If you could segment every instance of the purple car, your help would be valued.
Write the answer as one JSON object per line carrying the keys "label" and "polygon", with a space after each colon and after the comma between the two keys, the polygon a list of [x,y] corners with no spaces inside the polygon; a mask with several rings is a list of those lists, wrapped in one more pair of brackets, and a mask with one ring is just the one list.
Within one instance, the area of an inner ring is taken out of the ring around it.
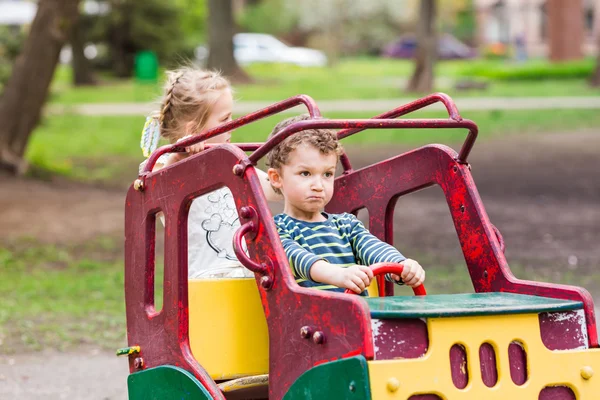
{"label": "purple car", "polygon": [[[449,34],[444,34],[439,37],[438,44],[438,59],[469,59],[477,57],[476,50],[468,46]],[[402,36],[396,41],[385,46],[380,54],[384,57],[407,59],[412,59],[415,55],[417,47],[417,39],[415,35],[411,34],[407,34]]]}

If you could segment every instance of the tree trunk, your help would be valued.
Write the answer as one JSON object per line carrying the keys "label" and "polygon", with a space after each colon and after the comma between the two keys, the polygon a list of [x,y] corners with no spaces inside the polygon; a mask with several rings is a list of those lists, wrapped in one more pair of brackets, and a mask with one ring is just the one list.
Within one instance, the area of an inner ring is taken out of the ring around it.
{"label": "tree trunk", "polygon": [[556,62],[583,59],[582,45],[584,38],[584,21],[583,0],[547,0],[548,19],[549,49],[549,57],[551,61]]}
{"label": "tree trunk", "polygon": [[434,84],[434,67],[437,56],[437,41],[436,24],[437,4],[436,0],[421,0],[420,5],[420,12],[417,30],[417,39],[418,43],[415,60],[415,69],[407,87],[407,91],[412,92],[432,92]]}
{"label": "tree trunk", "polygon": [[110,5],[113,11],[120,16],[111,26],[109,42],[110,48],[111,67],[114,75],[120,78],[128,78],[132,76],[134,71],[134,61],[136,49],[132,42],[132,18],[134,4],[130,1],[111,1]]}
{"label": "tree trunk", "polygon": [[85,21],[80,14],[78,15],[76,21],[73,22],[71,31],[70,32],[70,43],[72,51],[73,84],[76,86],[95,85],[96,82],[91,64],[84,54],[85,46]]}
{"label": "tree trunk", "polygon": [[597,53],[598,53],[597,57],[596,66],[595,70],[590,79],[590,85],[593,87],[600,87],[600,36],[599,36],[597,44]]}
{"label": "tree trunk", "polygon": [[66,42],[72,23],[78,12],[78,0],[39,0],[38,9],[22,51],[15,61],[11,76],[5,88],[4,94],[0,100],[0,135],[0,169],[7,169],[15,173],[24,173],[26,169],[26,164],[23,158],[30,135],[39,122],[42,108],[46,100],[62,46]]}
{"label": "tree trunk", "polygon": [[234,58],[233,47],[234,23],[233,19],[232,0],[208,0],[209,14],[209,55],[207,64],[208,68],[221,71],[224,75],[229,77],[233,81],[239,83],[246,83],[250,81],[249,77],[239,66]]}

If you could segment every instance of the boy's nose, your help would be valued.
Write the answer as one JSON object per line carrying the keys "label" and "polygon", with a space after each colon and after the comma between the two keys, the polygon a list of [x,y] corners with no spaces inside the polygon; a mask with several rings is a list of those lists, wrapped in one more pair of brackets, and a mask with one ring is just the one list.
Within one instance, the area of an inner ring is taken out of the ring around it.
{"label": "boy's nose", "polygon": [[322,191],[323,189],[323,185],[321,181],[317,179],[318,180],[313,181],[311,189],[317,191]]}

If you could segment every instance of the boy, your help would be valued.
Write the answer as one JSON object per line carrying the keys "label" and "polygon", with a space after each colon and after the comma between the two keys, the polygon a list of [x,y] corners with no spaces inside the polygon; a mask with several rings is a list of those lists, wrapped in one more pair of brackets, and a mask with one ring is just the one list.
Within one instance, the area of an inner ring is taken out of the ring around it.
{"label": "boy", "polygon": [[[343,152],[335,131],[321,129],[302,131],[287,138],[273,149],[268,155],[268,176],[273,189],[284,197],[284,212],[274,217],[280,238],[296,279],[300,286],[336,291],[351,290],[362,295],[374,276],[368,265],[380,262],[390,262],[401,263],[404,267],[402,276],[390,275],[389,279],[415,287],[423,283],[426,274],[417,262],[406,258],[392,246],[378,239],[367,231],[360,221],[352,214],[329,214],[322,211],[333,196],[334,176],[339,156]],[[272,136],[293,123],[308,119],[308,115],[302,115],[281,121],[273,130]]]}

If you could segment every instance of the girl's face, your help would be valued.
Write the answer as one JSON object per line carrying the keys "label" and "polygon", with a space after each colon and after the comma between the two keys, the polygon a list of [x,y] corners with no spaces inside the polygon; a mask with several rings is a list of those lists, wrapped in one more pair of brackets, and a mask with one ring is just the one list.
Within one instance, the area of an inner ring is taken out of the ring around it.
{"label": "girl's face", "polygon": [[[222,91],[217,101],[214,105],[210,116],[207,121],[203,131],[205,132],[209,130],[232,120],[233,97],[230,89],[228,88]],[[229,142],[231,137],[231,132],[228,132],[206,140],[206,143],[222,143]]]}

